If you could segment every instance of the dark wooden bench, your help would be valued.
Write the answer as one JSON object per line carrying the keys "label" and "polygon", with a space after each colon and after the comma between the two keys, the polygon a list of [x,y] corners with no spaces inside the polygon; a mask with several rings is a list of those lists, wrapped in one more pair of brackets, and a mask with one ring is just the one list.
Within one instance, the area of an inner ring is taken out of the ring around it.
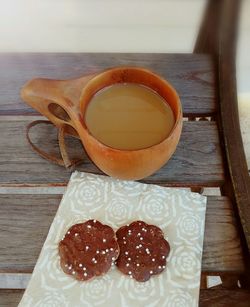
{"label": "dark wooden bench", "polygon": [[[176,152],[167,165],[155,174],[147,178],[143,182],[177,187],[189,187],[194,191],[202,192],[203,187],[214,187],[220,191],[220,195],[208,197],[205,231],[200,300],[200,306],[249,306],[250,201],[250,181],[240,133],[237,104],[235,68],[236,19],[239,9],[239,1],[221,0],[210,0],[193,54],[84,54],[80,53],[64,54],[0,54],[0,139],[0,284],[0,306],[16,306],[20,300],[24,290],[27,274],[31,274],[53,218],[60,202],[62,192],[70,177],[70,171],[49,163],[32,152],[25,138],[25,128],[29,122],[42,117],[22,102],[19,96],[20,87],[28,80],[38,76],[64,79],[79,76],[117,65],[137,65],[149,68],[163,76],[171,82],[180,94],[184,113],[184,124],[182,136]],[[34,128],[31,133],[33,141],[52,153],[58,153],[58,147],[52,146],[56,141],[56,128],[45,126],[43,130]],[[71,156],[84,156],[84,163],[77,168],[85,172],[101,173],[87,157],[78,140],[68,138]],[[223,284],[208,289],[206,279],[210,275],[220,275]]]}

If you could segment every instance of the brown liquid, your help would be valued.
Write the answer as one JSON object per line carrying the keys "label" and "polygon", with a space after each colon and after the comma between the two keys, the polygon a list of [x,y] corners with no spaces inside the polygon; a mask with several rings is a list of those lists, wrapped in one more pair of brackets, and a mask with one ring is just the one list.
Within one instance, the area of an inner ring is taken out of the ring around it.
{"label": "brown liquid", "polygon": [[91,134],[98,140],[104,144],[116,149],[135,150],[149,147],[158,143],[165,139],[170,133],[174,125],[174,115],[172,110],[163,98],[147,87],[131,83],[117,84],[105,88],[97,93],[92,99],[87,108],[85,118],[87,127]]}

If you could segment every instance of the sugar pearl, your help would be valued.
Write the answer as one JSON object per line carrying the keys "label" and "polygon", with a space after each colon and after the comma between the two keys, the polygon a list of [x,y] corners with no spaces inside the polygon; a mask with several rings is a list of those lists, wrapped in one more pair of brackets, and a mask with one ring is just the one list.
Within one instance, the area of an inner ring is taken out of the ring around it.
{"label": "sugar pearl", "polygon": [[162,259],[165,259],[165,256],[162,256]]}
{"label": "sugar pearl", "polygon": [[160,269],[163,267],[159,266],[157,267]]}
{"label": "sugar pearl", "polygon": [[92,262],[95,262],[97,260],[94,258],[92,258]]}
{"label": "sugar pearl", "polygon": [[130,271],[127,273],[130,275],[133,273]]}
{"label": "sugar pearl", "polygon": [[150,271],[150,274],[153,274],[153,271]]}
{"label": "sugar pearl", "polygon": [[70,271],[72,269],[72,265],[71,265],[68,267]]}
{"label": "sugar pearl", "polygon": [[142,244],[139,244],[139,247],[142,247]]}
{"label": "sugar pearl", "polygon": [[162,266],[163,269],[167,268],[165,267],[167,266]]}
{"label": "sugar pearl", "polygon": [[104,254],[107,252],[103,251],[100,253]]}
{"label": "sugar pearl", "polygon": [[131,258],[128,258],[128,261],[131,261]]}
{"label": "sugar pearl", "polygon": [[83,267],[83,270],[86,271],[86,267]]}
{"label": "sugar pearl", "polygon": [[68,231],[67,234],[70,234],[70,231]]}
{"label": "sugar pearl", "polygon": [[152,261],[155,262],[155,258],[153,258]]}
{"label": "sugar pearl", "polygon": [[96,254],[99,254],[100,253],[98,249],[96,252]]}
{"label": "sugar pearl", "polygon": [[106,241],[106,239],[103,239],[104,244]]}
{"label": "sugar pearl", "polygon": [[75,275],[77,273],[74,271],[72,271],[72,274]]}
{"label": "sugar pearl", "polygon": [[86,271],[84,274],[85,278],[87,275]]}
{"label": "sugar pearl", "polygon": [[75,232],[75,236],[78,236],[80,234],[76,233]]}
{"label": "sugar pearl", "polygon": [[79,267],[82,267],[82,264],[80,262]]}
{"label": "sugar pearl", "polygon": [[143,237],[140,237],[140,240],[143,240]]}
{"label": "sugar pearl", "polygon": [[94,218],[93,223],[96,223],[96,220]]}
{"label": "sugar pearl", "polygon": [[141,265],[138,263],[135,265],[139,267]]}
{"label": "sugar pearl", "polygon": [[113,251],[115,249],[111,248],[110,247],[110,251]]}
{"label": "sugar pearl", "polygon": [[125,251],[125,255],[128,255],[129,254],[128,251]]}
{"label": "sugar pearl", "polygon": [[109,249],[106,249],[106,252],[109,252]]}
{"label": "sugar pearl", "polygon": [[133,278],[133,276],[131,275],[128,277]]}
{"label": "sugar pearl", "polygon": [[91,226],[92,225],[87,225],[87,229],[88,227],[90,230]]}
{"label": "sugar pearl", "polygon": [[127,239],[125,238],[127,237],[123,237],[123,240]]}
{"label": "sugar pearl", "polygon": [[89,246],[86,246],[85,249],[88,250],[89,248]]}
{"label": "sugar pearl", "polygon": [[113,261],[117,258],[114,257],[112,257],[112,261]]}
{"label": "sugar pearl", "polygon": [[128,268],[129,264],[129,263],[127,263],[126,265]]}

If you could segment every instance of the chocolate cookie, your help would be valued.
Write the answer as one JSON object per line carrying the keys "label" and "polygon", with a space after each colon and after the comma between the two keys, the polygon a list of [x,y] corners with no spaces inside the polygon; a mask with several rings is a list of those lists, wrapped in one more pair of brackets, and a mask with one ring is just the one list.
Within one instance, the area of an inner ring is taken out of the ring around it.
{"label": "chocolate cookie", "polygon": [[88,222],[73,225],[67,232],[62,240],[60,241],[59,246],[60,263],[62,268],[65,273],[71,275],[76,279],[85,281],[97,276],[105,274],[110,268],[112,264],[117,258],[119,254],[119,246],[116,239],[115,234],[112,228],[95,220],[89,220]]}
{"label": "chocolate cookie", "polygon": [[156,226],[147,224],[141,221],[137,221],[125,226],[121,227],[116,233],[118,243],[120,247],[120,254],[116,262],[118,269],[125,274],[138,281],[143,282],[149,280],[151,276],[161,273],[166,268],[166,259],[169,253],[170,249],[169,243],[164,239],[164,235],[160,228]]}

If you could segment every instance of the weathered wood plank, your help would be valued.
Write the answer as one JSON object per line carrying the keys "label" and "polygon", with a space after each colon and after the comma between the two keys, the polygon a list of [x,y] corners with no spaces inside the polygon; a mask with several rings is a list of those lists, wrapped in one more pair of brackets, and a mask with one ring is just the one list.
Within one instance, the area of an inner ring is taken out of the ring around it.
{"label": "weathered wood plank", "polygon": [[[175,153],[169,162],[157,172],[143,181],[149,183],[155,183],[173,186],[219,186],[223,184],[224,176],[221,153],[219,142],[217,127],[215,122],[189,122],[185,121],[180,142]],[[0,122],[1,139],[0,162],[0,185],[27,185],[31,184],[36,185],[66,185],[70,175],[70,171],[56,165],[50,163],[42,158],[32,151],[25,138],[25,128],[30,121],[6,121]],[[56,153],[58,148],[57,144],[56,129],[53,127],[44,125],[44,126],[36,127],[31,132],[31,136],[34,142],[44,149],[51,153]],[[83,151],[79,140],[71,138],[68,146],[71,157],[83,157],[84,161],[77,169],[83,171],[103,174],[89,159]]]}
{"label": "weathered wood plank", "polygon": [[0,272],[5,273],[28,273],[32,271],[48,232],[50,226],[52,222],[61,199],[61,195],[0,195],[0,244],[1,248],[0,259]]}
{"label": "weathered wood plank", "polygon": [[6,54],[2,53],[0,56],[0,71],[5,71],[0,76],[0,86],[1,90],[0,103],[0,115],[33,115],[38,113],[22,102],[19,93],[20,89],[25,82],[35,77],[43,77],[59,79],[64,79],[77,77],[82,75],[96,72],[113,66],[128,65],[142,66],[152,70],[166,78],[177,90],[180,96],[182,102],[184,113],[187,116],[192,114],[201,115],[210,115],[216,111],[215,76],[213,59],[210,55],[176,54],[151,54],[99,53],[20,53]]}
{"label": "weathered wood plank", "polygon": [[12,289],[6,290],[4,289],[3,291],[1,288],[0,293],[0,306],[3,307],[16,307],[19,303],[20,302],[24,292],[24,290],[10,290]]}
{"label": "weathered wood plank", "polygon": [[226,272],[236,273],[244,270],[244,269],[241,245],[234,211],[229,198],[218,196],[208,196],[208,201],[207,206],[204,241],[202,264],[202,268],[203,272],[214,274],[218,272],[218,269],[221,272],[225,271]]}
{"label": "weathered wood plank", "polygon": [[205,290],[201,290],[200,293],[200,302],[199,306],[202,307],[216,307],[220,306],[233,307],[237,306],[238,307],[249,307],[250,297],[250,292],[247,290],[228,290],[224,289],[222,290],[209,289]]}
{"label": "weathered wood plank", "polygon": [[[0,272],[5,273],[15,272],[26,273],[32,272],[46,236],[50,225],[57,210],[61,197],[60,195],[0,195],[0,244],[1,248],[0,261]],[[244,269],[240,241],[233,215],[231,204],[227,198],[223,197],[209,197],[207,206],[205,235],[202,268],[202,272],[225,273],[241,273]]]}

